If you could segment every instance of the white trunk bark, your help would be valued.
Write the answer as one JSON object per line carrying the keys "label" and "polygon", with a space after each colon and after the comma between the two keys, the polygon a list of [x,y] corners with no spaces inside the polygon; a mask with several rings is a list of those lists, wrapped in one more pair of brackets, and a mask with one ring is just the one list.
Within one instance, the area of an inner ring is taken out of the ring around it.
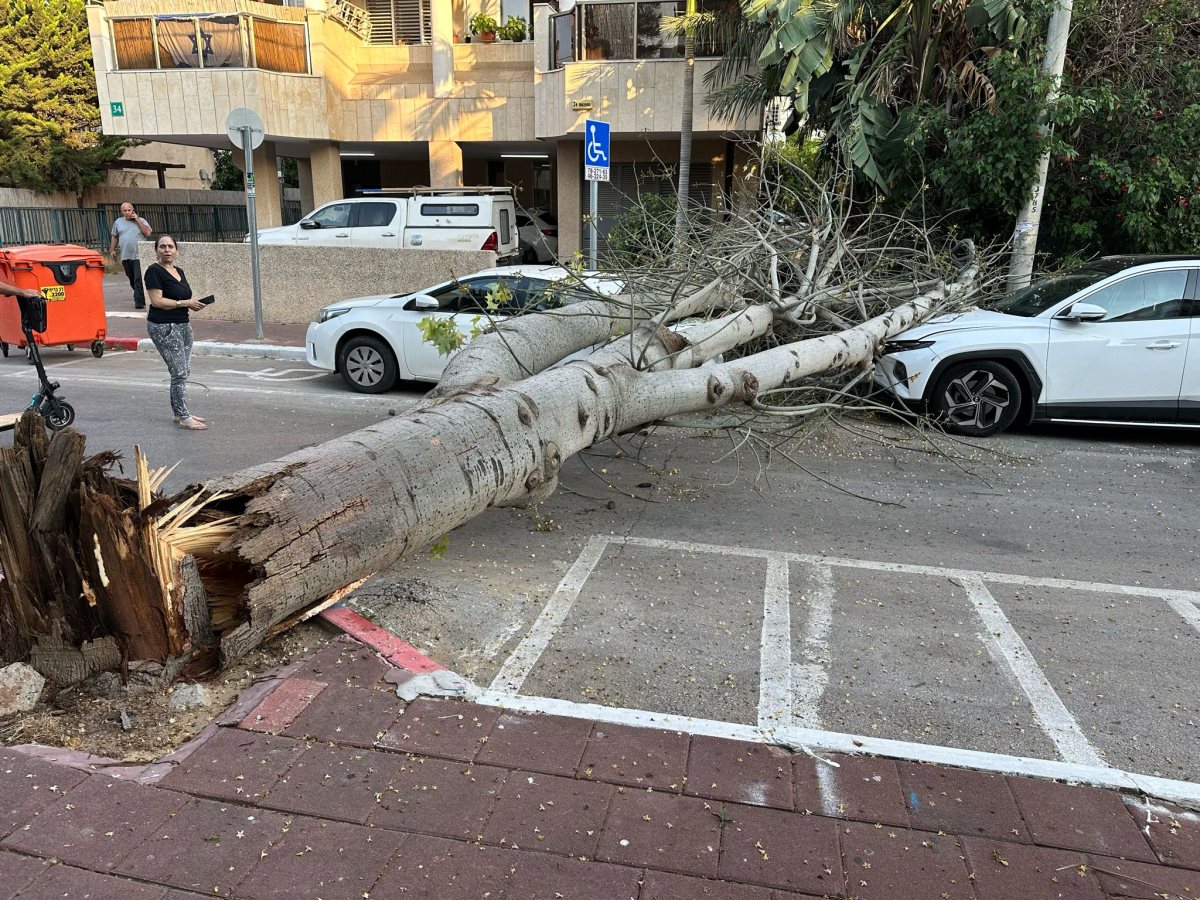
{"label": "white trunk bark", "polygon": [[[1039,158],[1029,196],[1018,216],[1013,237],[1013,247],[1007,287],[1011,292],[1031,284],[1049,164],[1049,151],[1044,151]],[[1049,23],[1046,50],[1042,66],[1043,73],[1051,77],[1052,85],[1047,97],[1048,107],[1057,99],[1066,56],[1072,12],[1072,0],[1058,0]],[[1039,126],[1039,133],[1044,141],[1051,129],[1044,119]]]}

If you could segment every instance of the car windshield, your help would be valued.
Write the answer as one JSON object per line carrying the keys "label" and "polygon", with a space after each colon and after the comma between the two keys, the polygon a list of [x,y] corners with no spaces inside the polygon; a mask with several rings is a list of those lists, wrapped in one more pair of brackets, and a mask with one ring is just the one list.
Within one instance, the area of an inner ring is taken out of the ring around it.
{"label": "car windshield", "polygon": [[1041,280],[1027,287],[1002,297],[990,306],[996,311],[1016,316],[1031,317],[1038,315],[1074,294],[1108,277],[1111,273],[1090,269],[1078,269],[1057,276]]}

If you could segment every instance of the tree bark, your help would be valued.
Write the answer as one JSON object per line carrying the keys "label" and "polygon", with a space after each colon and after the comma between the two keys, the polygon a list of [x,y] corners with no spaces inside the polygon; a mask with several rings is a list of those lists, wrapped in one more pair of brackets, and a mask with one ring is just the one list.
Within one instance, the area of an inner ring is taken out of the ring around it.
{"label": "tree bark", "polygon": [[[1013,237],[1013,248],[1007,287],[1009,291],[1019,290],[1031,283],[1049,165],[1049,150],[1044,150],[1039,157],[1029,195],[1018,215]],[[1052,85],[1047,97],[1047,108],[1057,99],[1064,67],[1072,14],[1072,0],[1057,0],[1049,25],[1046,50],[1041,71],[1052,79]],[[1050,132],[1044,108],[1038,130],[1043,145]]]}

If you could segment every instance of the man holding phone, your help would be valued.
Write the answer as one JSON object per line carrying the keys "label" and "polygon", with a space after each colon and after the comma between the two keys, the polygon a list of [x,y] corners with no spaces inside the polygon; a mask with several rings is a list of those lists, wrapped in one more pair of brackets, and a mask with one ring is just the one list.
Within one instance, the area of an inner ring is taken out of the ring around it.
{"label": "man holding phone", "polygon": [[150,236],[152,232],[151,226],[145,219],[138,216],[131,202],[123,202],[120,207],[120,216],[113,224],[111,231],[110,253],[115,261],[119,259],[130,283],[134,296],[134,309],[145,309],[145,299],[140,262],[137,246],[139,240]]}

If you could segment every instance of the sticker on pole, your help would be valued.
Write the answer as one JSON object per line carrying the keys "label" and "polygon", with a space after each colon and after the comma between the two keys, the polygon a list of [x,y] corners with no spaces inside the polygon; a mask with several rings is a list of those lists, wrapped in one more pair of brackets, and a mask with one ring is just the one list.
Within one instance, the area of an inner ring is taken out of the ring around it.
{"label": "sticker on pole", "polygon": [[585,145],[584,149],[585,177],[586,181],[610,181],[610,124],[596,120],[588,119],[585,122]]}

